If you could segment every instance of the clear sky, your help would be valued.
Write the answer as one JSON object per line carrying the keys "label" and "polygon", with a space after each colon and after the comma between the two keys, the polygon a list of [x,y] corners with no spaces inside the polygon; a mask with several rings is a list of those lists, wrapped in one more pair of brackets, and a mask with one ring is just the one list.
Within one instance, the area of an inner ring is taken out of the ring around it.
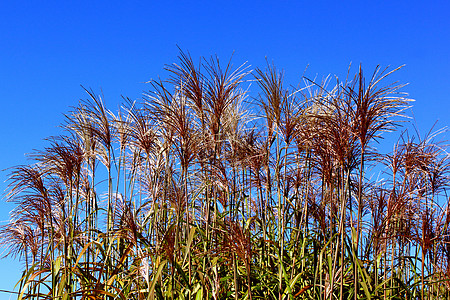
{"label": "clear sky", "polygon": [[[287,82],[296,86],[308,64],[307,76],[320,78],[329,74],[345,75],[350,61],[355,68],[360,62],[368,75],[376,65],[395,67],[406,64],[393,78],[409,85],[404,89],[415,101],[413,111],[418,127],[426,133],[438,119],[438,128],[450,125],[449,105],[450,67],[450,5],[447,1],[271,1],[141,1],[109,1],[0,1],[0,169],[26,163],[24,154],[44,147],[44,137],[59,134],[63,115],[81,99],[87,98],[80,85],[103,92],[107,107],[116,113],[122,94],[136,100],[150,87],[144,81],[168,75],[163,71],[164,65],[176,62],[178,51],[177,45],[190,52],[193,58],[217,54],[222,61],[227,61],[234,51],[233,62],[236,67],[246,61],[253,67],[265,67],[265,56],[279,68],[285,69]],[[22,265],[9,259],[2,259],[0,263],[0,289],[11,289],[19,279]],[[12,207],[2,200],[0,204],[0,221],[5,222]],[[8,171],[0,171],[0,190],[5,190]],[[8,294],[0,293],[0,299],[9,299]]]}

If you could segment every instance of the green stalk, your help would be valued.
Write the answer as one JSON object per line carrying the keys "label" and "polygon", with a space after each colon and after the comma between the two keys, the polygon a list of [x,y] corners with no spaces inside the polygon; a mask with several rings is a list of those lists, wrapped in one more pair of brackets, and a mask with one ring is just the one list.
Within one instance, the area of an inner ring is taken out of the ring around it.
{"label": "green stalk", "polygon": [[281,196],[280,185],[281,187],[279,170],[280,156],[280,146],[279,137],[277,133],[276,142],[277,140],[276,151],[275,176],[277,183],[277,202],[278,204],[277,211],[278,227],[277,225],[278,237],[278,245],[280,245],[279,254],[279,268],[278,272],[279,290],[279,300],[281,300],[283,292],[282,288],[283,276],[283,259],[284,253],[283,249],[284,245],[283,228],[284,228],[283,219],[283,206]]}

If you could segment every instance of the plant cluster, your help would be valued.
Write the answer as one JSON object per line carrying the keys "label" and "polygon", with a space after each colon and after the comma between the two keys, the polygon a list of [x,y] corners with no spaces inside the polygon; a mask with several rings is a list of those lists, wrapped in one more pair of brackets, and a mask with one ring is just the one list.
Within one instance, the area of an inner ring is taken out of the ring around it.
{"label": "plant cluster", "polygon": [[[418,299],[448,299],[450,295],[450,217],[446,191],[449,184],[449,159],[445,147],[432,133],[423,138],[403,132],[390,153],[382,154],[374,147],[382,138],[381,133],[400,129],[401,119],[410,102],[401,91],[403,85],[386,83],[394,70],[376,68],[369,78],[365,78],[362,70],[329,88],[330,79],[321,83],[305,80],[302,88],[286,87],[282,73],[272,65],[251,72],[245,65],[236,69],[229,63],[223,68],[216,57],[195,63],[188,54],[181,52],[178,63],[167,67],[168,80],[150,81],[151,90],[139,103],[127,99],[117,114],[107,110],[100,96],[87,89],[89,97],[67,114],[63,135],[49,138],[47,148],[30,154],[31,164],[12,168],[6,199],[15,205],[10,222],[0,228],[0,239],[9,254],[25,260],[25,269],[19,283],[18,299]],[[248,102],[249,81],[258,83],[259,95]],[[382,175],[372,179],[377,171]]]}

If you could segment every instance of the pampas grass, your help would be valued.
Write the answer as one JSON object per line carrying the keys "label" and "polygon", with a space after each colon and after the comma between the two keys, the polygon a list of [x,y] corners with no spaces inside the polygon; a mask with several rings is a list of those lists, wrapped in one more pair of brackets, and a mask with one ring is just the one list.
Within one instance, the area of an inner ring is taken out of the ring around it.
{"label": "pampas grass", "polygon": [[[386,132],[404,130],[400,125],[410,101],[402,91],[404,85],[389,83],[390,74],[399,71],[378,68],[366,79],[361,67],[345,81],[318,83],[307,79],[300,89],[286,88],[282,71],[271,65],[251,72],[245,65],[234,68],[230,61],[223,66],[217,57],[194,62],[188,53],[180,52],[178,63],[167,67],[168,79],[150,82],[151,90],[141,101],[126,100],[118,113],[108,111],[101,96],[87,89],[87,99],[67,113],[63,136],[49,138],[47,147],[30,155],[30,165],[12,168],[6,199],[15,205],[10,222],[0,228],[0,237],[7,253],[25,261],[23,277],[19,279],[19,299],[418,299],[448,299],[450,290],[449,209],[446,192],[449,182],[449,163],[446,146],[432,133],[423,138],[404,131],[390,154],[379,153],[374,147]],[[251,80],[257,82],[261,94],[249,97],[247,84]],[[382,170],[383,180],[374,180],[370,170]]]}

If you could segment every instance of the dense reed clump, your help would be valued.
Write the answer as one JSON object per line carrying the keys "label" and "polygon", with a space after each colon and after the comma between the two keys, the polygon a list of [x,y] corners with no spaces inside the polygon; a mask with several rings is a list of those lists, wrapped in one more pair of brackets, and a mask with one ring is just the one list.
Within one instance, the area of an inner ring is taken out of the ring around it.
{"label": "dense reed clump", "polygon": [[[19,283],[19,299],[416,299],[448,299],[450,295],[449,207],[446,192],[450,167],[445,145],[430,134],[423,138],[403,132],[391,153],[382,154],[375,147],[384,132],[399,130],[401,119],[410,102],[401,91],[403,86],[389,83],[387,77],[395,71],[377,68],[367,79],[360,67],[354,76],[329,88],[330,81],[319,83],[306,80],[304,88],[286,88],[282,72],[271,65],[252,72],[244,65],[236,69],[229,63],[223,67],[215,57],[196,64],[187,53],[180,53],[179,63],[166,67],[170,75],[166,81],[151,81],[151,91],[139,102],[127,99],[119,112],[112,113],[92,90],[86,90],[89,97],[67,114],[63,135],[49,139],[47,148],[30,154],[31,164],[12,169],[6,199],[15,204],[9,223],[0,228],[0,237],[8,254],[25,260],[25,269]],[[248,80],[256,81],[261,92],[257,97],[248,97]]]}

